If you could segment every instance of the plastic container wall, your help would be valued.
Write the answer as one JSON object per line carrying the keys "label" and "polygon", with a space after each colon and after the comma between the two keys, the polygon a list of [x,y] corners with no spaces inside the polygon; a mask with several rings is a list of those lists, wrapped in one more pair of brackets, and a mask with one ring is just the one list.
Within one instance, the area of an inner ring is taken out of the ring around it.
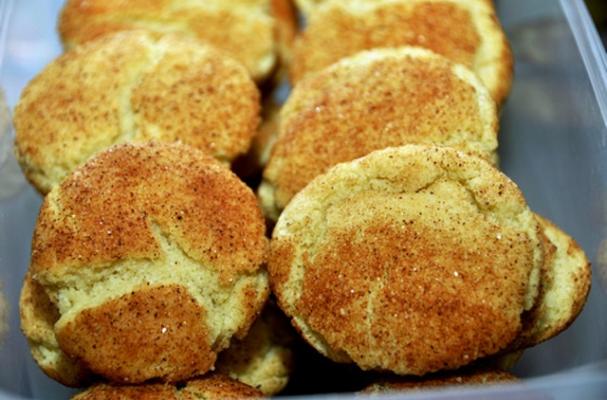
{"label": "plastic container wall", "polygon": [[604,115],[606,86],[605,76],[591,76],[596,71],[605,71],[605,56],[601,44],[583,36],[589,22],[579,19],[585,9],[577,8],[582,2],[568,1],[563,2],[511,0],[499,2],[499,11],[508,36],[512,43],[516,61],[515,85],[507,105],[503,112],[500,139],[501,166],[508,175],[519,184],[532,209],[554,221],[575,238],[586,251],[594,266],[593,287],[586,307],[574,325],[558,337],[527,352],[516,371],[525,376],[546,374],[607,358],[607,307],[605,266],[599,262],[601,253],[607,251],[606,221],[607,141]]}

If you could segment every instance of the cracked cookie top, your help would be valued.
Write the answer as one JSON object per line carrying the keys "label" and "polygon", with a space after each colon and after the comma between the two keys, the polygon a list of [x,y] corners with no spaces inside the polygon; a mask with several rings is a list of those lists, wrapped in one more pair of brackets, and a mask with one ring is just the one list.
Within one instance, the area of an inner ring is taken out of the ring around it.
{"label": "cracked cookie top", "polygon": [[259,122],[259,94],[256,86],[242,65],[220,51],[191,39],[174,35],[159,37],[140,31],[130,31],[108,36],[75,48],[52,62],[26,87],[15,110],[16,154],[26,176],[40,192],[46,193],[73,170],[97,152],[119,143],[153,140],[169,142],[180,141],[204,151],[227,163],[247,151]]}
{"label": "cracked cookie top", "polygon": [[521,314],[532,307],[537,296],[539,273],[543,257],[537,222],[516,185],[487,162],[450,148],[409,145],[374,152],[365,157],[338,165],[318,177],[296,195],[280,216],[273,233],[269,264],[270,282],[281,306],[307,341],[322,353],[339,362],[354,362],[364,369],[388,370],[403,375],[420,375],[439,370],[456,368],[505,349],[521,331]]}
{"label": "cracked cookie top", "polygon": [[380,49],[362,52],[344,59],[298,83],[281,111],[279,133],[264,173],[264,180],[259,190],[261,201],[267,215],[274,219],[296,193],[315,177],[337,163],[351,160],[383,148],[408,144],[427,144],[453,147],[495,161],[496,157],[498,122],[496,106],[487,90],[470,70],[428,50],[414,47],[403,47],[396,49]]}
{"label": "cracked cookie top", "polygon": [[[48,351],[33,352],[43,369],[53,370],[62,353],[111,381],[137,383],[156,377],[166,381],[177,381],[206,372],[213,367],[217,353],[228,346],[232,337],[243,338],[268,296],[267,276],[262,268],[267,245],[264,222],[253,193],[233,174],[213,158],[187,145],[150,143],[144,145],[122,144],[100,153],[78,169],[50,192],[43,203],[34,232],[29,276],[45,291],[52,312],[35,312],[30,309],[41,306],[23,291],[21,303],[23,329],[32,347],[39,346]],[[41,318],[53,318],[54,338],[35,336],[36,314]]]}
{"label": "cracked cookie top", "polygon": [[273,71],[279,61],[286,61],[283,57],[288,56],[296,27],[295,17],[288,0],[214,0],[194,1],[172,0],[67,0],[61,13],[58,28],[63,43],[66,48],[72,48],[86,42],[114,32],[136,29],[144,29],[155,34],[164,34],[170,32],[180,33],[212,45],[226,52],[246,66],[251,76],[258,82],[265,80]]}
{"label": "cracked cookie top", "polygon": [[313,11],[309,13],[307,26],[295,42],[291,72],[292,82],[298,82],[307,75],[319,71],[343,58],[364,50],[405,46],[418,46],[427,48],[451,60],[465,65],[475,72],[486,86],[498,105],[502,105],[510,90],[513,72],[513,55],[505,35],[496,16],[495,8],[491,0],[330,0],[313,7]]}

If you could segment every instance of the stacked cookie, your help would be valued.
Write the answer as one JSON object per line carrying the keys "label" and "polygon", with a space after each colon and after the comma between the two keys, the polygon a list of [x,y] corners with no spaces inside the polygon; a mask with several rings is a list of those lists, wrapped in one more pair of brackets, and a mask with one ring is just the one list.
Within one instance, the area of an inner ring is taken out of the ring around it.
{"label": "stacked cookie", "polygon": [[453,61],[464,65],[474,71],[489,90],[498,105],[504,101],[510,89],[512,79],[512,55],[506,38],[501,29],[491,0],[443,0],[439,1],[417,0],[408,1],[396,0],[329,0],[317,2],[300,0],[300,4],[307,13],[308,26],[295,44],[291,74],[295,83],[312,72],[318,71],[340,59],[371,48],[414,46],[424,47]]}
{"label": "stacked cookie", "polygon": [[246,66],[252,77],[259,82],[266,80],[282,59],[288,58],[288,52],[296,29],[294,15],[288,0],[232,0],[228,1],[216,0],[200,2],[185,2],[177,0],[131,1],[124,2],[119,0],[105,1],[68,0],[62,11],[58,28],[64,45],[69,48],[108,34],[114,32],[136,29],[143,29],[155,35],[162,35],[168,33],[178,33],[201,41],[222,49]]}
{"label": "stacked cookie", "polygon": [[[286,34],[294,22],[282,2],[242,2],[226,8],[222,1],[207,5],[153,4],[90,2],[67,2],[59,26],[68,51],[50,64],[27,86],[15,111],[16,154],[26,176],[45,197],[34,234],[32,258],[21,296],[22,328],[37,362],[47,375],[71,387],[97,383],[138,385],[125,391],[127,397],[151,380],[165,382],[149,389],[150,393],[175,391],[175,396],[193,396],[197,390],[221,398],[234,389],[234,396],[274,394],[287,384],[291,364],[290,335],[272,309],[262,312],[270,291],[264,264],[268,247],[263,217],[253,192],[227,168],[234,159],[248,151],[259,124],[260,96],[258,88],[278,66],[279,49],[286,46]],[[235,43],[241,46],[248,30],[264,33],[266,40],[241,58],[232,58]],[[217,33],[212,23],[226,23],[218,38],[204,35]],[[109,387],[96,387],[89,396],[104,396]],[[229,376],[254,388],[242,391]],[[205,377],[214,370],[221,370],[219,377]],[[184,20],[203,26],[184,27]]]}
{"label": "stacked cookie", "polygon": [[534,345],[553,336],[569,325],[578,313],[588,291],[589,273],[587,261],[582,251],[568,236],[530,211],[516,185],[486,161],[451,148],[409,145],[377,151],[351,162],[339,164],[316,178],[294,197],[282,213],[274,229],[269,267],[271,284],[281,306],[307,341],[320,352],[337,362],[353,362],[363,369],[391,371],[400,375],[418,375],[465,366],[477,360]]}
{"label": "stacked cookie", "polygon": [[[47,66],[26,88],[15,111],[16,154],[27,178],[45,197],[34,232],[31,261],[21,295],[21,325],[37,363],[51,377],[69,386],[94,386],[76,398],[235,398],[276,394],[286,387],[292,367],[292,330],[272,304],[264,306],[271,292],[304,341],[330,360],[381,373],[373,390],[468,382],[477,384],[511,379],[489,367],[503,365],[526,348],[553,337],[568,326],[581,311],[591,283],[588,260],[572,238],[530,210],[516,184],[497,169],[499,111],[512,83],[512,55],[490,0],[337,0],[297,2],[308,23],[296,36],[295,14],[289,1],[68,1],[58,25],[67,52]],[[276,97],[288,69],[293,87],[281,110]],[[250,180],[250,188],[229,170],[230,166]],[[261,165],[265,168],[260,180],[250,179]],[[264,217],[274,228],[268,241]],[[314,373],[295,363],[302,376]]]}
{"label": "stacked cookie", "polygon": [[487,90],[473,73],[467,69],[425,49],[409,47],[394,49],[382,49],[362,52],[338,62],[297,84],[282,109],[278,134],[263,176],[264,180],[259,190],[261,202],[268,216],[274,220],[289,201],[315,177],[337,163],[349,161],[386,147],[408,144],[443,144],[474,154],[496,163],[498,121],[496,108]]}
{"label": "stacked cookie", "polygon": [[556,335],[568,326],[580,312],[590,287],[590,268],[586,257],[575,241],[550,222],[530,211],[520,190],[497,167],[498,115],[512,82],[512,55],[491,1],[401,1],[329,0],[321,2],[297,2],[308,23],[295,42],[290,74],[294,87],[282,110],[274,143],[258,194],[267,218],[276,223],[272,235],[269,267],[271,287],[281,307],[305,340],[332,361],[355,364],[363,370],[383,371],[403,376],[429,376],[430,382],[437,381],[432,374],[473,365],[511,366],[524,350]]}
{"label": "stacked cookie", "polygon": [[169,382],[179,382],[215,369],[217,354],[229,346],[233,338],[243,339],[266,301],[268,290],[267,275],[262,267],[267,247],[262,217],[252,192],[228,170],[213,158],[185,145],[148,143],[141,145],[127,144],[113,147],[95,156],[58,185],[45,198],[34,234],[32,260],[21,298],[22,328],[30,342],[34,358],[47,374],[65,384],[77,386],[102,378],[119,383],[142,383],[154,378]]}

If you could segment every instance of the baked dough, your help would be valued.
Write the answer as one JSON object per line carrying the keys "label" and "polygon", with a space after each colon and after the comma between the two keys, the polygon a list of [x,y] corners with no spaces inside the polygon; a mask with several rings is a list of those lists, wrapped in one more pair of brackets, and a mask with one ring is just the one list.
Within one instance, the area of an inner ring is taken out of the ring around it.
{"label": "baked dough", "polygon": [[516,340],[522,329],[522,314],[533,307],[537,296],[543,251],[538,224],[517,186],[503,174],[483,160],[449,148],[409,145],[374,152],[365,157],[338,165],[318,177],[297,194],[281,215],[273,231],[269,268],[271,284],[281,307],[308,342],[321,353],[338,362],[353,362],[363,369],[388,370],[400,375],[423,375],[434,371],[457,368],[505,349]]}
{"label": "baked dough", "polygon": [[[226,168],[211,157],[186,145],[149,143],[145,145],[127,144],[113,147],[97,155],[51,191],[43,203],[34,233],[29,277],[43,289],[54,308],[37,313],[34,292],[26,283],[21,299],[22,328],[32,347],[33,355],[49,375],[67,376],[66,383],[78,384],[78,372],[60,370],[66,360],[74,360],[95,374],[118,383],[139,383],[155,378],[172,383],[202,374],[213,368],[217,354],[228,346],[232,338],[243,338],[260,312],[269,292],[267,275],[263,267],[267,245],[264,221],[253,193]],[[53,319],[54,344],[41,331]]]}
{"label": "baked dough", "polygon": [[240,64],[223,53],[193,40],[177,36],[166,36],[158,39],[142,31],[119,33],[81,46],[53,61],[26,87],[15,110],[14,120],[16,131],[16,154],[26,176],[40,192],[46,193],[74,169],[96,153],[117,143],[155,140],[169,142],[180,141],[204,151],[227,163],[247,151],[259,123],[259,95],[257,87]]}
{"label": "baked dough", "polygon": [[481,0],[328,0],[309,15],[307,27],[295,43],[291,77],[294,82],[299,82],[305,75],[322,69],[342,58],[352,55],[362,50],[385,47],[397,47],[407,45],[425,47],[454,61],[466,65],[478,75],[498,104],[503,103],[510,90],[513,72],[513,59],[510,47],[490,1]]}
{"label": "baked dough", "polygon": [[295,29],[295,17],[287,0],[216,0],[194,1],[172,0],[137,0],[133,1],[113,0],[68,0],[62,11],[59,22],[59,32],[65,47],[69,49],[112,32],[136,29],[144,29],[159,35],[167,33],[180,33],[223,50],[246,66],[254,80],[261,81],[268,77],[279,61],[288,53]]}
{"label": "baked dough", "polygon": [[178,386],[162,384],[148,384],[137,386],[115,386],[104,384],[95,386],[73,397],[72,400],[195,400],[199,399],[212,400],[255,398],[263,398],[262,393],[257,390],[246,385],[221,375],[214,374],[206,377],[194,379]]}
{"label": "baked dough", "polygon": [[549,220],[536,214],[536,217],[544,235],[545,258],[542,267],[542,275],[539,295],[535,306],[525,317],[523,331],[513,346],[515,348],[523,348],[530,347],[543,342],[557,335],[567,328],[576,318],[582,310],[590,290],[591,282],[591,266],[584,252],[579,246],[574,239]]}
{"label": "baked dough", "polygon": [[499,370],[479,370],[471,370],[457,371],[447,374],[440,374],[419,379],[410,378],[392,379],[384,379],[374,383],[360,392],[366,394],[377,394],[393,392],[405,392],[446,388],[446,387],[453,386],[467,385],[472,386],[509,383],[513,383],[518,381],[517,377],[508,372]]}
{"label": "baked dough", "polygon": [[259,193],[265,214],[274,221],[295,194],[315,177],[337,163],[349,161],[385,147],[413,144],[430,144],[454,147],[496,162],[498,122],[496,106],[487,91],[473,73],[465,67],[427,50],[419,48],[405,47],[396,49],[378,49],[361,53],[343,60],[299,83],[293,90],[281,112],[278,138],[274,144]]}
{"label": "baked dough", "polygon": [[270,396],[277,394],[284,389],[288,382],[293,366],[293,352],[291,348],[294,341],[294,336],[288,321],[272,304],[268,304],[260,316],[255,322],[244,339],[233,341],[228,349],[220,354],[217,363],[217,371],[259,390],[264,394]]}

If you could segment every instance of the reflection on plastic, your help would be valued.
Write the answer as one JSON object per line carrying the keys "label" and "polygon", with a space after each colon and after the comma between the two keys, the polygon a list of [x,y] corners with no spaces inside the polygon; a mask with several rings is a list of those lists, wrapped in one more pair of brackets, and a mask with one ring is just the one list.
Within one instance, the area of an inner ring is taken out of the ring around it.
{"label": "reflection on plastic", "polygon": [[3,290],[4,287],[2,282],[0,280],[0,347],[3,345],[5,336],[8,330],[8,307],[5,296]]}
{"label": "reflection on plastic", "polygon": [[596,264],[594,269],[599,272],[597,274],[604,291],[607,292],[607,238],[600,243],[597,253]]}
{"label": "reflection on plastic", "polygon": [[12,149],[13,136],[10,116],[5,97],[4,92],[0,89],[0,181],[3,183],[0,186],[0,199],[8,198],[18,193],[24,187],[25,181],[18,164],[13,154]]}
{"label": "reflection on plastic", "polygon": [[[587,123],[577,117],[577,107],[572,107],[570,103],[584,101],[576,97],[587,96],[586,92],[578,92],[570,89],[566,82],[578,79],[584,79],[587,73],[584,68],[575,68],[573,63],[567,63],[562,54],[574,54],[577,50],[574,43],[571,39],[571,33],[567,24],[562,20],[550,18],[545,18],[517,25],[508,31],[512,42],[516,44],[516,58],[518,65],[515,97],[525,98],[524,102],[510,102],[510,106],[515,108],[519,118],[525,118],[546,126],[556,126],[568,125],[579,129],[578,123]],[[551,135],[550,131],[546,130],[545,135]],[[571,101],[562,101],[570,97]],[[553,51],[560,48],[560,52]]]}
{"label": "reflection on plastic", "polygon": [[8,109],[5,96],[4,91],[0,89],[0,166],[2,166],[6,160],[10,152],[9,148],[10,138],[10,121]]}

